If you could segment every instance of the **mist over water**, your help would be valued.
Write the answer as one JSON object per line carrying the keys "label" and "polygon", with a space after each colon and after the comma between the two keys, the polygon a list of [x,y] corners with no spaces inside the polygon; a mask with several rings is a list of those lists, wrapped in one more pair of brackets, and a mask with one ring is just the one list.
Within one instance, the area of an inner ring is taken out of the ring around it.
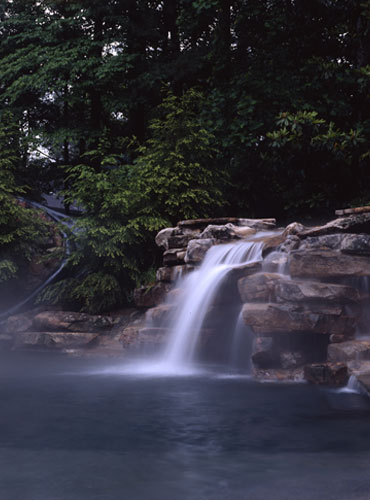
{"label": "mist over water", "polygon": [[279,500],[315,500],[323,498],[331,500],[364,500],[370,497],[370,406],[367,400],[356,394],[339,393],[302,384],[296,385],[258,384],[245,377],[228,376],[210,368],[202,375],[187,377],[152,377],[129,376],[112,371],[110,362],[26,354],[0,359],[0,394],[2,405],[0,417],[0,498],[6,500],[154,500],[166,498],[181,500],[264,500],[272,498]]}

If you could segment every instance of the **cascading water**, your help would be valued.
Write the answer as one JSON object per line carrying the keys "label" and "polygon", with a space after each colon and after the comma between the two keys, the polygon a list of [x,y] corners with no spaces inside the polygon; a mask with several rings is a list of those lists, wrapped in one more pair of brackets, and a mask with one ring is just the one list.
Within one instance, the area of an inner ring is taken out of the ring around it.
{"label": "cascading water", "polygon": [[250,374],[252,369],[252,363],[251,359],[254,336],[249,327],[245,324],[241,310],[238,316],[232,336],[230,352],[230,366],[233,370],[240,371]]}
{"label": "cascading water", "polygon": [[62,228],[63,226],[67,228],[73,233],[73,228],[74,222],[72,218],[62,213],[56,211],[38,203],[18,198],[34,208],[44,211],[53,220],[61,225],[60,232],[65,240],[65,256],[62,260],[59,266],[52,275],[48,277],[45,281],[21,301],[9,309],[0,314],[0,321],[3,321],[10,315],[20,311],[24,306],[30,302],[59,275],[64,268],[70,255],[71,251],[67,233]]}
{"label": "cascading water", "polygon": [[183,291],[182,300],[174,312],[173,320],[170,324],[170,337],[161,359],[161,366],[165,372],[177,372],[187,370],[194,360],[196,349],[205,318],[214,299],[229,272],[239,266],[262,260],[262,254],[263,242],[245,241],[240,243],[220,245],[212,247],[208,252],[199,270],[195,271],[185,278],[182,283]]}

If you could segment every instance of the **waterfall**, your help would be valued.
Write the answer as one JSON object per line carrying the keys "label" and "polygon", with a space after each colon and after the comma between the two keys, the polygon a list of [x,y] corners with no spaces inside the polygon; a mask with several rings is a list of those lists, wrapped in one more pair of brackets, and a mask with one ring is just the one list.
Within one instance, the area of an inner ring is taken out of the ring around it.
{"label": "waterfall", "polygon": [[252,373],[252,362],[251,358],[254,338],[254,335],[248,326],[245,324],[241,310],[238,316],[232,336],[230,354],[230,365],[233,370],[242,371],[248,374]]}
{"label": "waterfall", "polygon": [[161,363],[166,372],[183,371],[190,367],[194,359],[204,321],[215,297],[229,272],[239,266],[262,260],[262,254],[263,242],[244,241],[236,244],[225,244],[211,247],[199,269],[188,276],[182,281],[183,293],[179,305],[175,309],[170,326],[170,336],[166,347],[163,353]]}

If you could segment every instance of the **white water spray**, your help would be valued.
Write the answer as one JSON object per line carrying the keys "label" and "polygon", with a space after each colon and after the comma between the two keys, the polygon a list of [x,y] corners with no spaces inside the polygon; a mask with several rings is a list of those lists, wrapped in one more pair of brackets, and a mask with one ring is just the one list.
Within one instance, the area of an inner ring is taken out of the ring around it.
{"label": "white water spray", "polygon": [[262,260],[262,254],[263,242],[245,241],[240,243],[214,246],[208,252],[199,270],[195,271],[185,278],[182,284],[184,289],[181,302],[174,312],[172,321],[170,325],[170,338],[162,356],[159,369],[167,373],[187,372],[192,365],[205,318],[216,295],[229,272],[237,267]]}

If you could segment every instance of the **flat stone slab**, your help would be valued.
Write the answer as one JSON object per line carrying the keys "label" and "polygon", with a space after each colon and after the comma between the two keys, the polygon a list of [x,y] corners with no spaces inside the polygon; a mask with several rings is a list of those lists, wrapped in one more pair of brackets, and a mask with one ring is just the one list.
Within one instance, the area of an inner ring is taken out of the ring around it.
{"label": "flat stone slab", "polygon": [[329,335],[335,333],[339,335],[351,336],[355,329],[354,319],[344,314],[341,307],[333,306],[321,307],[319,306],[309,309],[291,304],[279,304],[269,303],[265,304],[255,303],[244,304],[242,311],[244,322],[253,329],[256,334],[267,335],[277,333],[289,333],[300,332],[324,334]]}
{"label": "flat stone slab", "polygon": [[13,348],[14,350],[23,349],[36,348],[59,349],[64,349],[85,346],[94,340],[98,337],[98,333],[94,332],[23,332],[15,334]]}
{"label": "flat stone slab", "polygon": [[328,347],[328,360],[334,362],[346,362],[358,360],[370,359],[370,340],[352,340],[346,342],[330,344]]}
{"label": "flat stone slab", "polygon": [[282,303],[289,302],[298,302],[307,303],[316,301],[322,303],[347,303],[358,302],[360,298],[358,290],[349,286],[305,280],[293,280],[283,277],[279,274],[275,273],[265,273],[261,272],[238,280],[238,288],[242,302],[278,302]]}
{"label": "flat stone slab", "polygon": [[291,277],[302,277],[314,279],[323,278],[329,279],[337,277],[370,276],[370,258],[365,256],[347,255],[339,252],[331,251],[322,251],[318,250],[306,252],[299,250],[291,252],[288,263]]}

